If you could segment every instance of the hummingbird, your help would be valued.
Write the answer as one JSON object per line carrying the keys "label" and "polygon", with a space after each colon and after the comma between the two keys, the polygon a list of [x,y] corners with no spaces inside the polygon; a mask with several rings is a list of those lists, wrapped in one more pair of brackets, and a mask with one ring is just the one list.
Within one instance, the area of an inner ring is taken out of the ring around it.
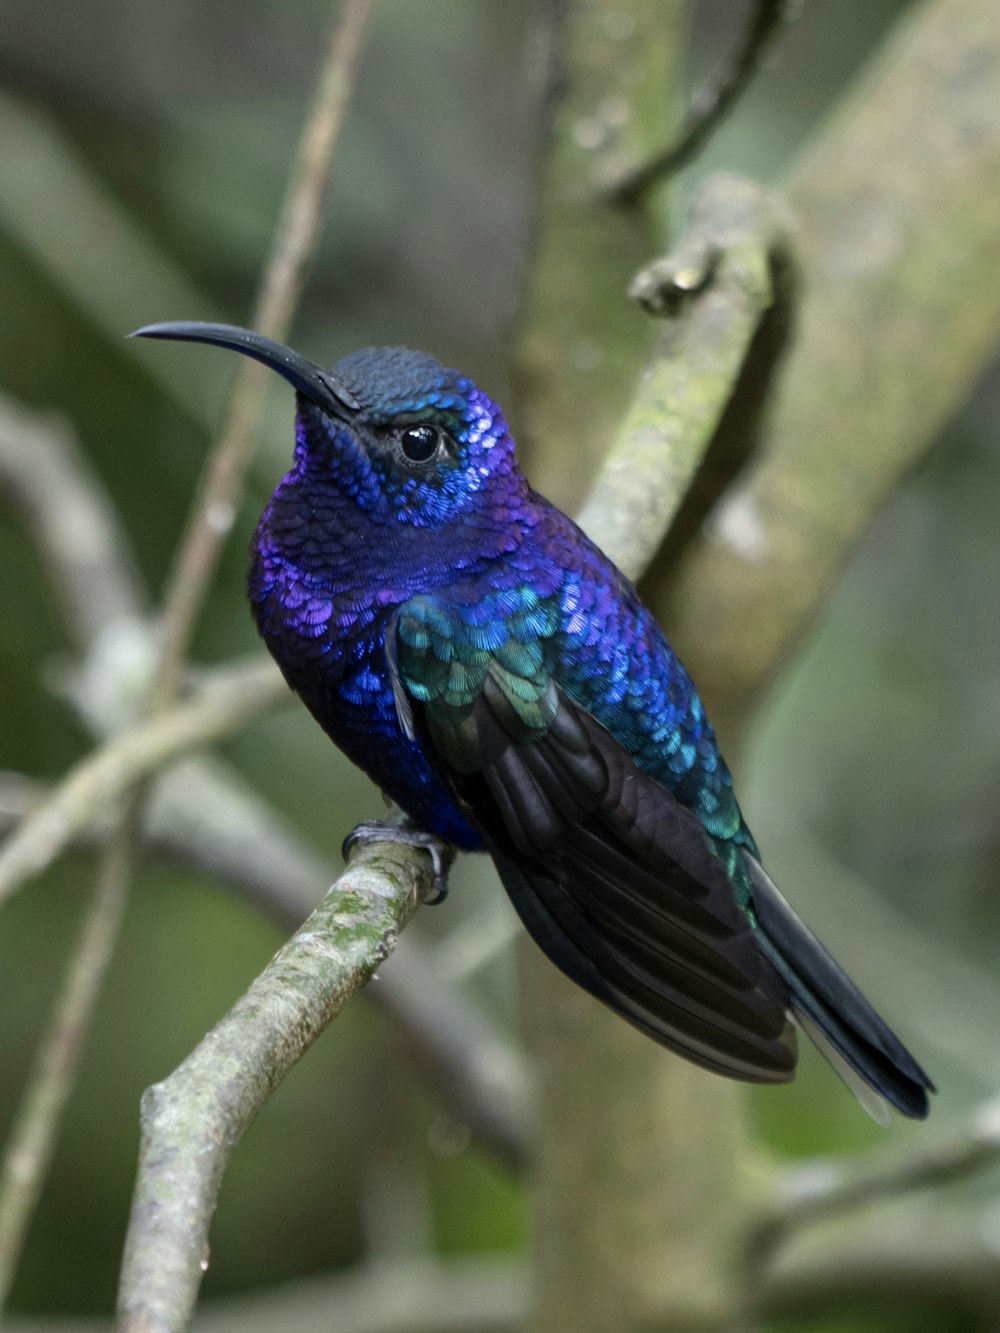
{"label": "hummingbird", "polygon": [[252,540],[248,592],[256,627],[287,681],[328,735],[406,814],[406,825],[363,824],[348,841],[387,837],[428,847],[441,886],[452,849],[488,853],[522,922],[538,946],[565,975],[653,1040],[710,1071],[755,1083],[788,1083],[797,1064],[796,1029],[811,1037],[875,1118],[885,1123],[889,1105],[911,1118],[925,1118],[933,1085],[923,1069],[782,896],[764,867],[695,685],[631,583],[571,519],[527,484],[502,410],[473,380],[419,350],[376,346],[350,353],[328,370],[254,331],[221,324],[170,321],[140,328],[134,336],[205,343],[234,350],[272,368],[296,390],[294,462],[265,509]]}

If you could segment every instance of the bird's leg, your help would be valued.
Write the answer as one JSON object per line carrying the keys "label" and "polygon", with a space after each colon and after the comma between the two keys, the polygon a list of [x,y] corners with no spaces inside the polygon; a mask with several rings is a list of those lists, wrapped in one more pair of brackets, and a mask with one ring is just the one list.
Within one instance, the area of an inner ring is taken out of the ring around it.
{"label": "bird's leg", "polygon": [[423,900],[428,905],[437,905],[446,898],[448,891],[448,874],[456,852],[452,846],[435,835],[422,830],[404,815],[394,819],[365,821],[356,826],[343,842],[342,854],[346,862],[355,847],[381,842],[389,842],[422,848],[430,854],[433,868],[432,894]]}

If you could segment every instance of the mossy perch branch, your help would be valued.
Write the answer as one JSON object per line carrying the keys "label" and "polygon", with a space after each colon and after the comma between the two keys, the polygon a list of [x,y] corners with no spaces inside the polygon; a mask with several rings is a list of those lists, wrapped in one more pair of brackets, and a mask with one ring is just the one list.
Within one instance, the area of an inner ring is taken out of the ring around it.
{"label": "mossy perch branch", "polygon": [[121,1277],[117,1329],[131,1333],[172,1333],[189,1327],[201,1279],[209,1261],[208,1232],[227,1160],[261,1105],[313,1041],[391,952],[402,929],[431,885],[430,858],[424,853],[388,844],[361,850],[312,915],[279,952],[241,1000],[166,1081],[147,1090],[142,1104],[142,1146]]}

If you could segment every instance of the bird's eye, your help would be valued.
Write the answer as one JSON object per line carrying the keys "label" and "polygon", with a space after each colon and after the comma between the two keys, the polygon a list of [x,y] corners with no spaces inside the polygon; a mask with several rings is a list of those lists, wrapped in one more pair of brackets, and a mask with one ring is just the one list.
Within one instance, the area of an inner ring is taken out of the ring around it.
{"label": "bird's eye", "polygon": [[402,431],[399,438],[401,450],[405,458],[410,462],[421,463],[429,461],[436,454],[441,438],[440,433],[435,427],[428,424],[420,424],[408,427]]}

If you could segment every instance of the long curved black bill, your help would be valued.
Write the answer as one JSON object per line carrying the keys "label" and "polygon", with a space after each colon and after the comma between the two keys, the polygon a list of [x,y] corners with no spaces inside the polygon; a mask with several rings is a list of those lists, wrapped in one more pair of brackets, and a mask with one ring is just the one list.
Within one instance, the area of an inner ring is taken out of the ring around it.
{"label": "long curved black bill", "polygon": [[250,330],[231,325],[192,321],[178,321],[147,325],[133,332],[130,336],[205,343],[233,350],[258,361],[275,371],[307,398],[334,416],[359,410],[360,402],[328,372],[286,346]]}

